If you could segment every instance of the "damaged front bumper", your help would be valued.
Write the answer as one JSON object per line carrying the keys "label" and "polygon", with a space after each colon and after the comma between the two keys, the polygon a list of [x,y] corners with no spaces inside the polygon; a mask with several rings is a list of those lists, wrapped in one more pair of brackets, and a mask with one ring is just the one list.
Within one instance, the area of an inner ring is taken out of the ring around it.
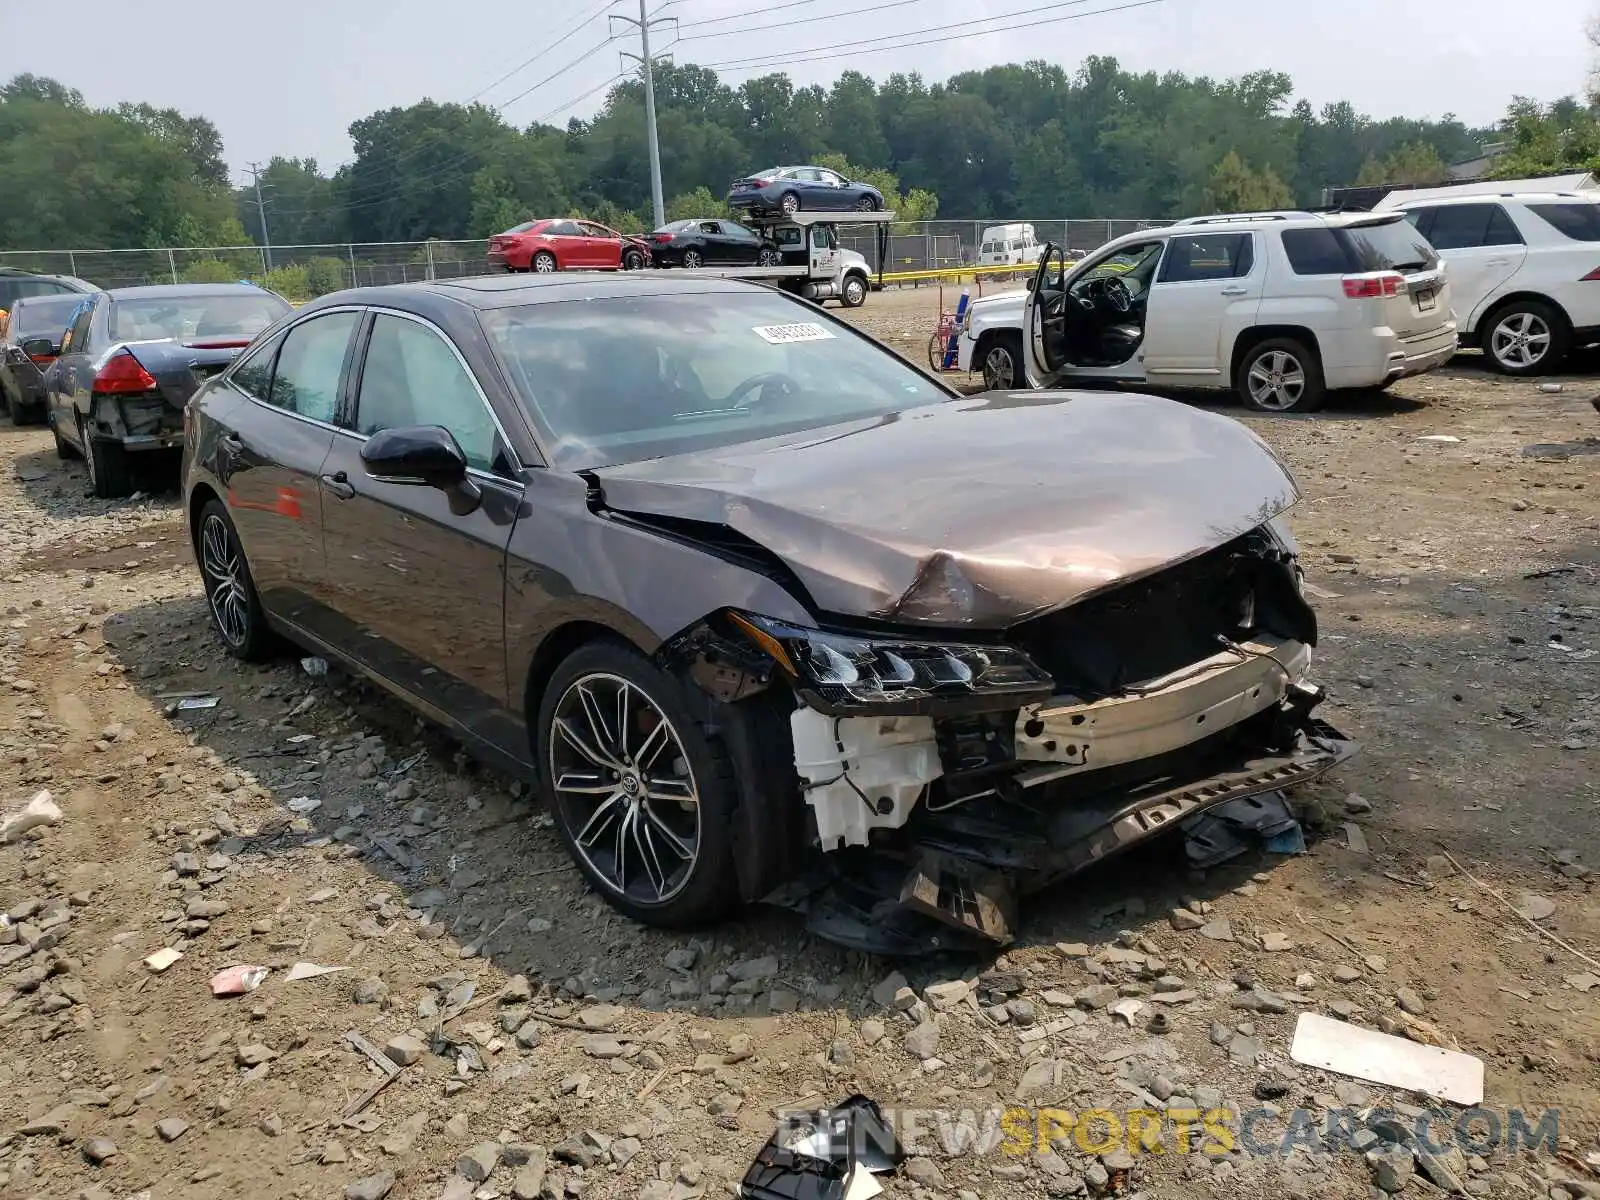
{"label": "damaged front bumper", "polygon": [[1174,828],[1198,835],[1209,849],[1229,829],[1263,832],[1262,813],[1284,813],[1281,803],[1247,805],[1234,821],[1206,824],[1206,818],[1255,797],[1279,802],[1279,792],[1317,778],[1352,755],[1358,747],[1332,727],[1284,704],[1184,756],[1188,764],[1151,763],[1154,775],[1087,795],[1074,795],[1070,784],[1059,779],[1031,789],[1008,785],[945,812],[919,810],[898,846],[862,847],[822,857],[813,870],[766,897],[767,902],[803,912],[812,931],[834,942],[872,953],[909,954],[1008,943],[1013,939],[1018,897],[1047,887]]}

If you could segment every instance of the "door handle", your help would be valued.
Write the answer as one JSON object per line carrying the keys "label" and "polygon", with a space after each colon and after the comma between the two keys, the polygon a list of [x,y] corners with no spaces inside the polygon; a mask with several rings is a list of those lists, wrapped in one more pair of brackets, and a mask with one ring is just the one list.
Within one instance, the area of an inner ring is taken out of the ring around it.
{"label": "door handle", "polygon": [[1248,289],[1243,287],[1231,287],[1222,289],[1220,295],[1230,297],[1244,296],[1248,293]]}
{"label": "door handle", "polygon": [[325,474],[320,477],[320,481],[324,488],[339,499],[349,499],[355,496],[355,488],[349,483],[347,473],[341,470],[333,474]]}

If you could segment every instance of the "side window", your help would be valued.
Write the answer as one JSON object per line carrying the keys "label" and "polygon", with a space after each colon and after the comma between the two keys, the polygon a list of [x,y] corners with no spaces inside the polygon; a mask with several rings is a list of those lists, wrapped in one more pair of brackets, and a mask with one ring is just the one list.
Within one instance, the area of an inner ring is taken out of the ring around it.
{"label": "side window", "polygon": [[580,231],[576,223],[571,221],[558,221],[553,223],[545,230],[546,234],[553,236],[581,236]]}
{"label": "side window", "polygon": [[725,235],[735,239],[749,242],[758,240],[756,235],[752,231],[735,221],[719,222],[721,230]]}
{"label": "side window", "polygon": [[285,338],[280,334],[250,352],[233,371],[230,381],[235,387],[256,399],[266,403],[272,403],[270,393],[274,360]]}
{"label": "side window", "polygon": [[69,349],[71,353],[86,353],[89,347],[89,329],[92,319],[94,304],[87,300],[77,310],[63,344],[63,354],[67,353]]}
{"label": "side window", "polygon": [[811,244],[813,248],[826,250],[834,248],[835,242],[833,228],[828,225],[817,225],[812,228],[811,235]]}
{"label": "side window", "polygon": [[591,223],[581,223],[580,228],[583,235],[592,238],[615,240],[617,235],[607,228]]}
{"label": "side window", "polygon": [[355,312],[337,312],[308,320],[288,330],[284,337],[266,402],[286,411],[330,424],[337,415],[339,387],[351,335],[359,322],[360,314]]}
{"label": "side window", "polygon": [[363,369],[356,411],[356,431],[369,436],[381,430],[411,426],[442,426],[452,434],[472,467],[482,470],[493,470],[499,432],[476,385],[450,345],[435,331],[417,322],[380,313],[375,319]]}
{"label": "side window", "polygon": [[1282,243],[1294,274],[1303,276],[1340,275],[1354,269],[1350,254],[1332,229],[1324,227],[1305,228],[1282,232]]}
{"label": "side window", "polygon": [[1426,236],[1437,251],[1479,247],[1485,245],[1491,218],[1499,206],[1489,204],[1440,205],[1435,211],[1432,222],[1427,228]]}
{"label": "side window", "polygon": [[1486,246],[1517,245],[1525,245],[1525,240],[1509,214],[1503,206],[1497,204],[1492,206],[1492,211],[1484,242]]}
{"label": "side window", "polygon": [[1159,275],[1158,282],[1174,283],[1239,278],[1249,275],[1254,266],[1253,237],[1248,233],[1196,236],[1180,236],[1172,238]]}
{"label": "side window", "polygon": [[845,185],[842,177],[830,171],[823,170],[817,172],[819,181],[829,186],[837,187]]}

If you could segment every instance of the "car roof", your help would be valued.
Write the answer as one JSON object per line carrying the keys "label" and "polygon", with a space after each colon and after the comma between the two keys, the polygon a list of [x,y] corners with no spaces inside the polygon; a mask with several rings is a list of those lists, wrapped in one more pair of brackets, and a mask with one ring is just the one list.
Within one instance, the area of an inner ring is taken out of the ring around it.
{"label": "car roof", "polygon": [[100,290],[98,286],[76,276],[35,272],[18,268],[0,267],[0,277],[40,280],[65,285],[86,292],[95,292]]}
{"label": "car roof", "polygon": [[478,310],[490,310],[531,304],[578,300],[718,293],[748,293],[754,290],[772,290],[752,281],[711,277],[689,278],[669,272],[653,273],[642,272],[480,276],[351,289],[326,295],[313,302],[316,308],[356,304],[376,306],[414,304],[423,296],[459,303]]}
{"label": "car roof", "polygon": [[1402,193],[1390,195],[1384,198],[1384,203],[1390,207],[1401,207],[1409,204],[1448,205],[1471,203],[1482,203],[1509,200],[1540,203],[1577,202],[1600,203],[1600,193],[1587,192],[1533,191],[1509,191],[1500,193],[1476,192],[1450,196],[1428,195],[1411,198]]}
{"label": "car roof", "polygon": [[165,284],[132,286],[110,289],[107,294],[113,300],[147,297],[216,297],[233,295],[245,292],[277,298],[276,294],[248,283],[232,283],[228,284]]}

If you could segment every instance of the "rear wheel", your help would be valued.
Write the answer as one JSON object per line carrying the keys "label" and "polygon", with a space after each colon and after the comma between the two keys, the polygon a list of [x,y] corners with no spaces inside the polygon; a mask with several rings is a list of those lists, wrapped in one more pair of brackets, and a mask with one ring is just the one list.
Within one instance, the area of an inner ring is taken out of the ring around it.
{"label": "rear wheel", "polygon": [[538,719],[541,782],[560,836],[588,881],[613,907],[647,924],[669,927],[692,925],[723,915],[737,903],[731,825],[735,791],[731,767],[684,702],[677,682],[629,647],[600,640],[581,647],[557,668],[545,692]]}
{"label": "rear wheel", "polygon": [[220,500],[212,499],[202,508],[195,539],[196,558],[199,564],[211,619],[229,653],[244,661],[259,661],[269,656],[275,640],[267,624],[246,559],[230,517]]}
{"label": "rear wheel", "polygon": [[1491,364],[1503,373],[1515,376],[1532,376],[1551,370],[1565,357],[1571,340],[1567,324],[1560,313],[1550,305],[1537,301],[1515,301],[1496,311],[1485,324],[1481,342]]}
{"label": "rear wheel", "polygon": [[757,261],[760,266],[765,267],[769,267],[778,265],[780,258],[778,251],[770,247],[763,247],[759,252]]}
{"label": "rear wheel", "polygon": [[532,270],[536,273],[552,273],[558,270],[557,258],[549,251],[541,251],[534,256],[532,263]]}
{"label": "rear wheel", "polygon": [[686,249],[683,254],[682,259],[682,264],[685,269],[697,269],[703,265],[703,260],[702,255],[698,251],[691,249]]}
{"label": "rear wheel", "polygon": [[1271,338],[1256,345],[1241,357],[1235,381],[1235,387],[1242,401],[1255,411],[1279,413],[1316,411],[1326,400],[1326,390],[1320,359],[1310,347],[1296,338]]}
{"label": "rear wheel", "polygon": [[81,416],[78,421],[78,431],[91,488],[96,497],[106,499],[123,498],[131,493],[131,478],[126,447],[116,440],[94,438]]}
{"label": "rear wheel", "polygon": [[784,194],[780,200],[780,210],[787,215],[792,215],[800,210],[800,201],[797,193],[789,192]]}
{"label": "rear wheel", "polygon": [[981,370],[986,390],[995,391],[1010,390],[1021,386],[1023,345],[1020,331],[1005,330],[998,333],[986,343],[981,358]]}

